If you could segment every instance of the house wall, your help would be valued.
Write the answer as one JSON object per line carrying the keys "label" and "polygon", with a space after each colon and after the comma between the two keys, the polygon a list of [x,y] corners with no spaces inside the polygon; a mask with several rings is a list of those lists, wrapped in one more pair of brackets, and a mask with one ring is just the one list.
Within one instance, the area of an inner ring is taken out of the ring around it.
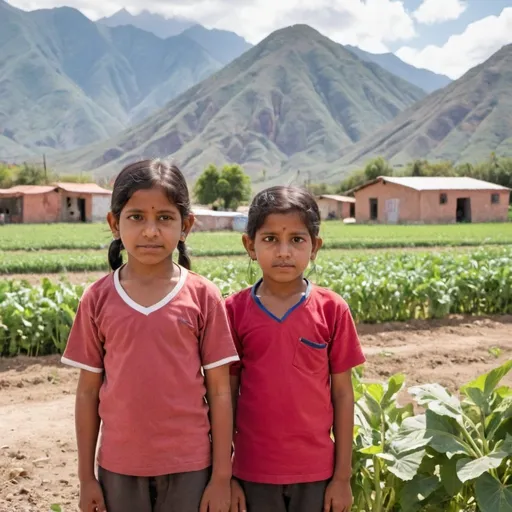
{"label": "house wall", "polygon": [[23,223],[51,223],[59,221],[60,205],[60,195],[55,190],[44,194],[28,194],[23,196]]}
{"label": "house wall", "polygon": [[60,190],[59,193],[61,198],[60,203],[60,220],[63,222],[80,222],[80,214],[78,206],[78,199],[85,199],[85,222],[92,222],[92,195],[90,194],[77,193]]}
{"label": "house wall", "polygon": [[342,219],[350,217],[350,204],[352,203],[337,201],[332,199],[326,198],[319,198],[317,201],[322,219],[326,219],[331,211],[335,213],[335,218]]}
{"label": "house wall", "polygon": [[233,230],[233,224],[234,216],[228,216],[208,215],[196,214],[195,217],[195,222],[193,228],[194,231],[210,231],[229,230]]}
{"label": "house wall", "polygon": [[106,220],[107,215],[110,210],[111,200],[111,195],[92,195],[92,222],[102,222]]}
{"label": "house wall", "polygon": [[[362,189],[355,192],[356,206],[356,222],[363,223],[370,222],[370,198],[376,198],[378,201],[378,219],[371,222],[384,223],[394,223],[394,216],[396,216],[396,222],[408,223],[419,222],[420,216],[420,193],[412,189],[391,183],[377,182]],[[396,207],[397,213],[393,213],[394,206]],[[389,200],[399,200],[389,202]]]}
{"label": "house wall", "polygon": [[[471,222],[503,222],[507,221],[508,215],[509,191],[484,191],[480,190],[472,191],[423,191],[421,194],[421,218],[424,223],[456,223],[457,198],[469,198],[471,203]],[[499,194],[500,199],[498,204],[492,204],[490,196],[494,193]],[[440,193],[445,193],[447,197],[447,204],[440,204]]]}

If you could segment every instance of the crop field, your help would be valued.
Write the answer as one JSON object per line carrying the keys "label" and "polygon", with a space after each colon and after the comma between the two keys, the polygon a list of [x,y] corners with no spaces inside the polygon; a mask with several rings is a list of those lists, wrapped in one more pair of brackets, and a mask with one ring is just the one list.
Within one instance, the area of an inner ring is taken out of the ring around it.
{"label": "crop field", "polygon": [[[322,223],[321,233],[327,248],[339,248],[354,249],[361,248],[463,246],[500,245],[512,243],[512,223],[449,225],[423,225],[419,226],[403,225],[392,226],[364,225],[345,225],[337,221],[331,221]],[[111,239],[111,234],[106,224],[83,224],[77,225],[56,224],[52,225],[11,225],[0,227],[0,251],[21,251],[67,249],[101,249],[107,247]],[[197,256],[204,255],[223,255],[244,254],[239,233],[227,232],[204,233],[198,232],[190,235],[188,242],[192,253]]]}
{"label": "crop field", "polygon": [[[354,373],[356,408],[354,439],[353,512],[509,512],[512,508],[512,293],[512,225],[432,226],[348,226],[330,222],[322,228],[326,243],[308,277],[316,284],[330,288],[345,298],[356,321],[367,363]],[[75,511],[78,501],[73,411],[78,371],[58,364],[85,284],[106,273],[109,232],[101,225],[25,226],[16,234],[10,225],[0,229],[0,356],[0,431],[3,435],[0,446],[0,510],[18,512]],[[194,270],[212,280],[225,297],[255,282],[260,276],[256,265],[249,266],[238,233],[193,233],[189,239]]]}

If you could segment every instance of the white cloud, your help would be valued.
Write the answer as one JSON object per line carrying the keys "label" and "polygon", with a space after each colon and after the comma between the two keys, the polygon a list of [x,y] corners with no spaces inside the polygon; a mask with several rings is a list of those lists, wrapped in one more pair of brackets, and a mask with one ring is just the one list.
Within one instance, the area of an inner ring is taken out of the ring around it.
{"label": "white cloud", "polygon": [[13,5],[27,10],[65,5],[76,7],[93,19],[110,15],[125,6],[133,15],[143,9],[169,16],[180,16],[196,20],[209,28],[213,27],[235,31],[252,43],[256,43],[276,29],[299,23],[307,23],[337,42],[355,45],[372,52],[388,52],[386,42],[407,41],[415,36],[414,19],[406,12],[402,0],[317,0],[313,2],[309,0],[176,0],[172,2],[162,0],[9,0]]}
{"label": "white cloud", "polygon": [[413,14],[413,16],[419,23],[430,24],[441,23],[446,21],[458,19],[463,12],[467,9],[467,2],[464,0],[423,0],[423,2]]}
{"label": "white cloud", "polygon": [[512,42],[512,7],[506,7],[499,16],[489,16],[468,25],[463,33],[451,36],[442,47],[430,45],[420,50],[406,46],[399,49],[396,53],[398,57],[410,64],[444,74],[454,79],[458,78],[471,68],[483,62],[503,46]]}

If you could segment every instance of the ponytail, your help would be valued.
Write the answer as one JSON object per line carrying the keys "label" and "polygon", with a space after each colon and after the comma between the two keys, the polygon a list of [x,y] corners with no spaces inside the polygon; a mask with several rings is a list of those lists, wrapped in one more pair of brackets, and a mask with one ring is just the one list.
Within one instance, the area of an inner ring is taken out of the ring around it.
{"label": "ponytail", "polygon": [[191,269],[191,261],[184,241],[179,241],[177,247],[179,255],[178,262],[179,265],[189,270]]}
{"label": "ponytail", "polygon": [[110,244],[108,252],[108,260],[110,268],[114,271],[121,267],[123,264],[123,260],[121,252],[123,248],[123,245],[121,239],[114,239]]}

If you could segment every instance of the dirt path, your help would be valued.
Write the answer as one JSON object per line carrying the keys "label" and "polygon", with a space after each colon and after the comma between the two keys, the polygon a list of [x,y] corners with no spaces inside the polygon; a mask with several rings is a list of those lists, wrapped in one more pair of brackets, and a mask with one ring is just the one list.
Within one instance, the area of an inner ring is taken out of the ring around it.
{"label": "dirt path", "polygon": [[[58,357],[33,358],[0,359],[0,512],[49,512],[51,504],[59,504],[64,512],[76,511],[78,492],[73,417],[74,400],[77,372],[60,365]],[[418,383],[439,382],[452,390],[512,357],[512,316],[489,319],[469,319],[455,317],[440,322],[413,322],[406,324],[388,324],[376,326],[358,326],[367,359],[365,377],[371,380],[383,380],[395,372],[405,372],[408,386]],[[508,375],[503,384],[512,385],[512,375]]]}

